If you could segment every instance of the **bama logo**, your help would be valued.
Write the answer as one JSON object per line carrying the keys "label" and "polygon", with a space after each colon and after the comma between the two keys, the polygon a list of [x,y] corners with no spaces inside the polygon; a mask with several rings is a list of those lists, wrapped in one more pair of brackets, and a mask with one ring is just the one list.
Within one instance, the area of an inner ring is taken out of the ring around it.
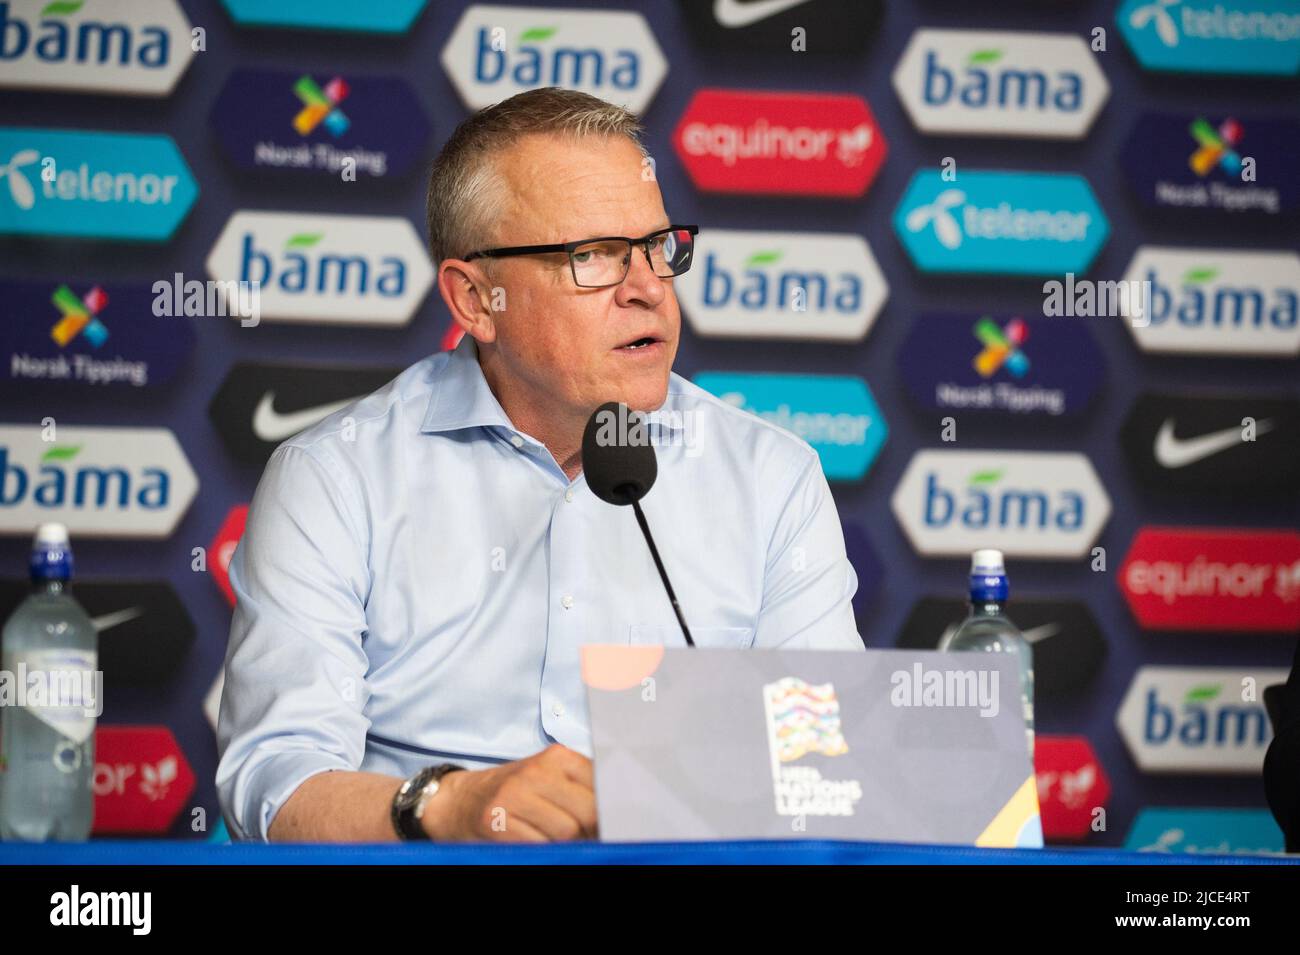
{"label": "bama logo", "polygon": [[13,0],[0,3],[0,87],[154,96],[166,96],[171,92],[192,58],[190,23],[174,0]]}
{"label": "bama logo", "polygon": [[865,337],[888,296],[888,285],[866,241],[858,235],[848,234],[710,230],[708,244],[692,269],[673,281],[693,331],[702,336],[857,341]]}
{"label": "bama logo", "polygon": [[1108,237],[1110,226],[1087,181],[1079,175],[1067,174],[966,170],[950,180],[942,171],[921,170],[914,175],[893,216],[894,229],[912,261],[921,271],[1026,275],[1059,275],[1066,272],[1084,273]]}
{"label": "bama logo", "polygon": [[913,34],[893,74],[893,86],[919,132],[930,134],[955,134],[1074,139],[1083,137],[1109,95],[1109,86],[1083,38],[1069,34],[943,29],[920,29]]}
{"label": "bama logo", "polygon": [[1293,76],[1300,67],[1300,9],[1294,0],[1124,0],[1115,16],[1124,39],[1145,69],[1159,71]]}
{"label": "bama logo", "polygon": [[1183,668],[1153,665],[1141,667],[1135,674],[1116,716],[1116,725],[1135,762],[1144,772],[1185,772],[1259,775],[1272,733],[1262,696],[1264,687],[1285,682],[1289,671],[1283,668],[1240,669],[1200,667]]}
{"label": "bama logo", "polygon": [[998,548],[1008,555],[1063,559],[1084,556],[1109,518],[1111,503],[1089,460],[1083,454],[998,451],[925,450],[915,453],[891,499],[892,511],[916,552],[924,556],[961,556],[981,548]]}
{"label": "bama logo", "polygon": [[352,0],[242,0],[221,0],[232,18],[240,26],[295,28],[397,34],[406,33],[429,0],[385,0],[369,3]]}
{"label": "bama logo", "polygon": [[918,315],[898,353],[898,366],[909,395],[919,407],[938,412],[966,411],[1030,418],[1080,415],[1090,404],[1104,375],[1104,360],[1084,319],[1055,318],[1029,319],[989,315],[936,313]]}
{"label": "bama logo", "polygon": [[540,87],[557,86],[579,90],[642,114],[667,74],[668,64],[644,17],[640,13],[602,10],[573,10],[475,4],[469,7],[459,20],[440,56],[442,65],[467,108],[475,111],[523,91]]}
{"label": "bama logo", "polygon": [[0,233],[161,241],[169,239],[198,196],[198,187],[174,141],[168,136],[0,127]]}
{"label": "bama logo", "polygon": [[433,283],[433,269],[411,223],[404,218],[253,211],[239,211],[232,215],[205,262],[211,280],[260,283],[261,318],[265,320],[394,326],[407,325]]}
{"label": "bama logo", "polygon": [[1149,208],[1209,217],[1242,217],[1256,221],[1294,215],[1300,208],[1300,186],[1293,173],[1294,157],[1300,153],[1300,122],[1280,115],[1271,117],[1203,112],[1172,113],[1148,112],[1141,115],[1120,154],[1121,168],[1138,200]]}
{"label": "bama logo", "polygon": [[406,79],[396,76],[373,76],[325,71],[318,73],[236,69],[230,74],[210,113],[209,124],[221,149],[238,168],[256,172],[282,170],[300,175],[330,176],[344,181],[402,176],[416,164],[430,135],[430,126],[417,96]]}
{"label": "bama logo", "polygon": [[1243,250],[1140,246],[1129,265],[1124,279],[1149,283],[1150,294],[1145,316],[1125,321],[1141,350],[1152,352],[1195,353],[1229,356],[1295,356],[1300,350],[1300,253],[1281,250]]}
{"label": "bama logo", "polygon": [[48,521],[63,522],[73,536],[168,538],[198,491],[199,482],[174,434],[169,429],[61,426],[56,430],[33,425],[0,425],[0,534],[27,536],[33,527]]}
{"label": "bama logo", "polygon": [[827,480],[850,481],[862,478],[872,465],[888,435],[887,424],[867,384],[861,378],[846,376],[794,375],[765,373],[701,372],[694,377],[695,383],[732,406],[745,410],[802,438],[817,451]]}
{"label": "bama logo", "polygon": [[868,190],[887,154],[887,144],[867,103],[857,95],[770,92],[708,89],[696,92],[673,134],[674,148],[696,187],[707,192],[859,198]]}
{"label": "bama logo", "polygon": [[1162,630],[1293,633],[1300,628],[1300,534],[1289,530],[1144,527],[1137,533],[1116,580],[1134,616],[1145,630]]}

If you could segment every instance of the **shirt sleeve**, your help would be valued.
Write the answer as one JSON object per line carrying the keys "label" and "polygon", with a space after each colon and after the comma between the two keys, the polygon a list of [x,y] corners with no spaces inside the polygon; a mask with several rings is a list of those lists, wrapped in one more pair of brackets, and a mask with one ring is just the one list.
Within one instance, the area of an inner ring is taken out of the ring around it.
{"label": "shirt sleeve", "polygon": [[862,650],[866,648],[856,628],[851,599],[857,588],[857,576],[847,556],[837,509],[816,453],[810,449],[793,467],[796,476],[788,491],[779,498],[774,529],[768,546],[763,598],[753,646],[770,648]]}
{"label": "shirt sleeve", "polygon": [[250,507],[246,527],[228,568],[236,603],[225,662],[225,678],[217,730],[219,760],[216,777],[219,801],[234,840],[268,841],[268,830],[279,808],[308,777],[330,770],[356,770],[362,762],[369,721],[362,712],[368,698],[365,601],[369,585],[365,551],[346,484],[308,449],[282,444],[270,458]]}

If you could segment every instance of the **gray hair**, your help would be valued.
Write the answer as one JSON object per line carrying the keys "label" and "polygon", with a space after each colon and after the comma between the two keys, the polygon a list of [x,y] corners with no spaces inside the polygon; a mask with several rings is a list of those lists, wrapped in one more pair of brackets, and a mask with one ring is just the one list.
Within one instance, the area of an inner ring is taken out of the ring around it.
{"label": "gray hair", "polygon": [[426,208],[429,248],[434,262],[463,256],[491,243],[495,225],[507,198],[505,185],[497,172],[495,156],[527,134],[560,134],[574,137],[624,135],[636,145],[644,157],[649,154],[640,138],[643,127],[632,112],[585,93],[554,87],[525,91],[477,112],[461,123],[444,145],[431,169]]}

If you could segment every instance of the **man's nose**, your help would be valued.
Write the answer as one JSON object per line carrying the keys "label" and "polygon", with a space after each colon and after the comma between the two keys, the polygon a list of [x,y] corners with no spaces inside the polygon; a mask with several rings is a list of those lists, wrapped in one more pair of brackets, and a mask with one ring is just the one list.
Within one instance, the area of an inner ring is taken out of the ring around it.
{"label": "man's nose", "polygon": [[639,305],[653,308],[662,302],[666,294],[664,287],[664,280],[655,275],[643,246],[633,247],[627,276],[616,292],[616,301],[623,306]]}

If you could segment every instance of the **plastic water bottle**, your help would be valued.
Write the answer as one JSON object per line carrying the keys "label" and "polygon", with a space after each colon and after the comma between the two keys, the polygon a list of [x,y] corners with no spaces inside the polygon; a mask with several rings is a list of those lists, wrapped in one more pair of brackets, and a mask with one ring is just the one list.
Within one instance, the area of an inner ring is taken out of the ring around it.
{"label": "plastic water bottle", "polygon": [[1021,679],[1022,703],[1029,751],[1032,763],[1034,748],[1033,683],[1032,648],[1021,632],[1003,613],[1009,590],[1002,554],[999,550],[983,549],[973,552],[969,582],[970,611],[965,621],[942,641],[939,649],[945,651],[972,651],[1013,653],[1017,657]]}
{"label": "plastic water bottle", "polygon": [[97,634],[91,621],[68,591],[73,565],[67,530],[62,524],[48,523],[38,528],[31,553],[30,572],[33,590],[4,625],[0,657],[15,694],[0,711],[0,839],[25,841],[86,840],[93,822],[94,729],[102,685],[97,673]]}

